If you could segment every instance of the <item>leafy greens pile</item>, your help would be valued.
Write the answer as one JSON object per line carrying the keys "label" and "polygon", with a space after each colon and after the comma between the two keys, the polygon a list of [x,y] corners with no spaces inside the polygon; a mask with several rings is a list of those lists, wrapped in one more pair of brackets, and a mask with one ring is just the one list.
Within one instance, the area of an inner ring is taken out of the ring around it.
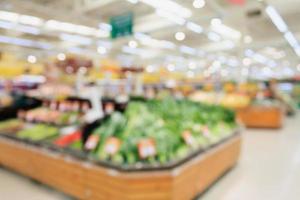
{"label": "leafy greens pile", "polygon": [[[127,107],[125,113],[115,112],[99,127],[93,132],[91,137],[98,136],[97,146],[91,150],[91,154],[96,158],[124,165],[132,165],[137,163],[154,164],[165,164],[183,158],[188,155],[191,151],[206,147],[215,143],[233,133],[235,126],[235,115],[233,111],[219,106],[208,105],[196,103],[188,100],[183,100],[177,101],[170,98],[162,100],[138,101],[130,102]],[[154,151],[150,148],[150,156],[141,157],[139,149],[139,143],[146,139],[152,139]],[[107,140],[113,137],[119,141],[119,146],[115,145],[114,148],[118,150],[111,154],[107,149]],[[187,137],[183,137],[185,132]]]}

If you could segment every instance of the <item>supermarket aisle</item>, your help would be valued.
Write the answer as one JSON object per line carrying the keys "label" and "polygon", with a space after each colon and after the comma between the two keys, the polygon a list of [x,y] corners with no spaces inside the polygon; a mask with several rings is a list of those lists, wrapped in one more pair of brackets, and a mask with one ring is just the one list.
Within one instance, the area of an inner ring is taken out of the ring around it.
{"label": "supermarket aisle", "polygon": [[270,130],[248,130],[244,136],[244,142],[243,149],[238,166],[228,174],[209,190],[200,200],[264,200],[268,199],[277,200],[298,200],[300,196],[300,192],[299,188],[300,182],[300,117],[299,113],[296,117],[287,119],[284,128],[278,131]]}
{"label": "supermarket aisle", "polygon": [[[279,131],[269,130],[247,130],[244,136],[243,151],[238,166],[223,178],[204,195],[201,198],[201,200],[263,200],[269,199],[276,200],[280,200],[284,199],[293,200],[299,199],[300,193],[299,189],[300,181],[300,114],[295,118],[287,119],[285,128]],[[4,169],[0,169],[0,200],[17,200],[21,199],[40,200],[70,200],[71,198],[67,197],[60,193],[32,182],[26,178]]]}

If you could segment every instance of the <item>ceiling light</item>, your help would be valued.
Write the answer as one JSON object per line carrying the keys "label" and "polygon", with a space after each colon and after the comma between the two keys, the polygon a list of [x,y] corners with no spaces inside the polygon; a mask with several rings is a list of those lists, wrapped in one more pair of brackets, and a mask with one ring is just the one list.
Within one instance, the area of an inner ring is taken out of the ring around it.
{"label": "ceiling light", "polygon": [[105,31],[110,32],[112,30],[112,26],[109,24],[105,23],[101,23],[97,26],[99,26],[99,28]]}
{"label": "ceiling light", "polygon": [[48,43],[35,41],[27,39],[12,37],[4,36],[0,35],[0,43],[11,44],[19,46],[28,47],[30,47],[42,49],[50,49],[54,47],[52,45]]}
{"label": "ceiling light", "polygon": [[40,18],[33,16],[26,15],[22,15],[20,16],[18,21],[23,24],[35,26],[42,26],[44,22],[45,21]]}
{"label": "ceiling light", "polygon": [[138,45],[138,43],[136,41],[132,40],[128,42],[128,46],[132,48],[136,48]]}
{"label": "ceiling light", "polygon": [[213,19],[211,23],[211,27],[213,31],[223,36],[224,37],[236,40],[239,40],[241,36],[241,33],[238,31],[222,23],[220,19]]}
{"label": "ceiling light", "polygon": [[297,40],[293,34],[289,31],[285,33],[284,36],[285,38],[292,47],[298,47],[299,45],[299,44]]}
{"label": "ceiling light", "polygon": [[35,56],[31,55],[30,54],[27,58],[27,60],[28,62],[34,64],[32,63],[36,63],[37,60]]}
{"label": "ceiling light", "polygon": [[277,11],[273,6],[267,6],[266,8],[266,12],[274,24],[280,32],[284,32],[288,31],[288,28],[286,24],[280,15]]}
{"label": "ceiling light", "polygon": [[3,20],[14,22],[17,22],[19,18],[19,14],[11,12],[4,11],[0,11],[0,19]]}
{"label": "ceiling light", "polygon": [[176,40],[181,41],[183,41],[184,40],[186,36],[184,32],[177,32],[175,35]]}
{"label": "ceiling light", "polygon": [[203,28],[199,25],[195,23],[191,22],[187,22],[186,26],[188,29],[197,33],[202,33],[203,32]]}
{"label": "ceiling light", "polygon": [[61,61],[64,61],[66,59],[66,55],[64,53],[60,53],[57,55],[57,59]]}
{"label": "ceiling light", "polygon": [[251,43],[253,40],[251,36],[247,35],[244,37],[244,43],[247,44]]}
{"label": "ceiling light", "polygon": [[15,30],[25,33],[27,33],[35,35],[39,35],[40,33],[40,29],[35,27],[23,25],[18,25],[14,27],[15,29]]}
{"label": "ceiling light", "polygon": [[167,12],[171,13],[177,16],[185,18],[188,18],[192,16],[192,11],[189,9],[185,7],[184,7],[177,3],[173,1],[169,0],[140,0],[140,2],[142,2],[151,6],[157,9],[163,10]]}
{"label": "ceiling light", "polygon": [[168,71],[174,71],[175,70],[175,66],[172,64],[168,64],[167,67]]}
{"label": "ceiling light", "polygon": [[65,41],[79,44],[84,45],[90,45],[92,43],[92,39],[90,38],[78,35],[68,34],[63,33],[59,35],[60,39]]}
{"label": "ceiling light", "polygon": [[215,42],[219,42],[221,39],[220,35],[216,34],[218,33],[213,32],[209,32],[207,36],[208,36],[208,40],[209,38],[210,40]]}
{"label": "ceiling light", "polygon": [[181,46],[180,47],[180,52],[191,55],[196,55],[197,52],[196,49],[193,48],[188,46],[183,45]]}
{"label": "ceiling light", "polygon": [[205,0],[194,0],[193,2],[193,6],[196,8],[203,8],[204,7],[206,3]]}
{"label": "ceiling light", "polygon": [[102,54],[102,55],[107,53],[107,52],[106,48],[102,46],[98,46],[97,48],[97,52],[100,54]]}
{"label": "ceiling light", "polygon": [[129,2],[133,4],[139,3],[138,2],[138,0],[126,0]]}
{"label": "ceiling light", "polygon": [[167,19],[168,19],[168,20],[180,25],[184,25],[186,21],[185,19],[175,14],[161,9],[157,9],[156,12],[156,14]]}
{"label": "ceiling light", "polygon": [[211,21],[211,25],[216,26],[221,25],[222,24],[222,20],[218,18],[213,18]]}
{"label": "ceiling light", "polygon": [[300,63],[297,67],[297,69],[300,73]]}

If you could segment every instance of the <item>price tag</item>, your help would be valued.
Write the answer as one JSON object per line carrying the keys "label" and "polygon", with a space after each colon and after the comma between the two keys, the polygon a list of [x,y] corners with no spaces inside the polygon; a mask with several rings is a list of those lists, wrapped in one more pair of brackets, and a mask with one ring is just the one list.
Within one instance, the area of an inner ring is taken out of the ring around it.
{"label": "price tag", "polygon": [[182,134],[182,137],[187,145],[192,146],[196,145],[195,144],[195,140],[191,133],[191,132],[186,130],[186,132],[185,130]]}
{"label": "price tag", "polygon": [[113,137],[111,137],[107,139],[105,143],[104,149],[107,154],[112,155],[113,155],[118,152],[119,149],[121,145],[121,141],[117,138]]}
{"label": "price tag", "polygon": [[138,148],[139,156],[143,159],[148,158],[146,157],[154,156],[156,153],[155,143],[154,140],[150,139],[143,139],[145,140],[141,140],[138,144]]}
{"label": "price tag", "polygon": [[89,137],[85,144],[85,149],[88,150],[94,150],[97,146],[100,139],[100,136],[98,135],[93,135],[89,136]]}
{"label": "price tag", "polygon": [[114,104],[112,103],[107,103],[105,106],[105,112],[109,114],[110,114],[114,111],[115,107],[114,109]]}
{"label": "price tag", "polygon": [[203,126],[202,129],[202,134],[206,137],[210,137],[211,135],[209,128],[207,126]]}

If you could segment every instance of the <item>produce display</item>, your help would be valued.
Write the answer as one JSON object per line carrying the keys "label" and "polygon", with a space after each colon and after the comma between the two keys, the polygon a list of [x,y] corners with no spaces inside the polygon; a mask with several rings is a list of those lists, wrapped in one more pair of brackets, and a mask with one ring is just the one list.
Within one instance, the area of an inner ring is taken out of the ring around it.
{"label": "produce display", "polygon": [[0,133],[14,133],[20,130],[24,127],[24,122],[22,120],[16,119],[11,119],[7,120],[0,122]]}
{"label": "produce display", "polygon": [[79,122],[79,113],[77,112],[63,112],[55,110],[52,110],[48,108],[45,108],[41,107],[43,108],[38,108],[27,111],[23,111],[19,113],[19,117],[23,119],[28,122],[48,123],[62,126],[61,125],[75,124]]}
{"label": "produce display", "polygon": [[189,96],[190,99],[197,102],[201,102],[209,104],[217,104],[218,98],[218,97],[217,93],[213,92],[195,91],[197,92],[195,92]]}
{"label": "produce display", "polygon": [[42,124],[39,124],[35,125],[31,126],[33,127],[29,127],[17,132],[17,135],[19,138],[32,140],[33,141],[37,141],[52,137],[58,135],[59,131],[56,127],[51,126]]}
{"label": "produce display", "polygon": [[249,106],[251,102],[251,98],[249,96],[242,94],[235,93],[231,93],[223,96],[220,101],[220,105],[224,106],[225,107],[237,109],[239,108],[243,108]]}
{"label": "produce display", "polygon": [[236,128],[234,111],[218,106],[213,106],[201,104],[185,100],[178,101],[168,98],[163,100],[137,101],[133,101],[129,103],[124,113],[115,112],[98,127],[92,132],[84,146],[94,158],[114,163],[125,165],[146,164],[166,164],[171,163],[186,157],[192,152],[209,146],[232,134]]}

